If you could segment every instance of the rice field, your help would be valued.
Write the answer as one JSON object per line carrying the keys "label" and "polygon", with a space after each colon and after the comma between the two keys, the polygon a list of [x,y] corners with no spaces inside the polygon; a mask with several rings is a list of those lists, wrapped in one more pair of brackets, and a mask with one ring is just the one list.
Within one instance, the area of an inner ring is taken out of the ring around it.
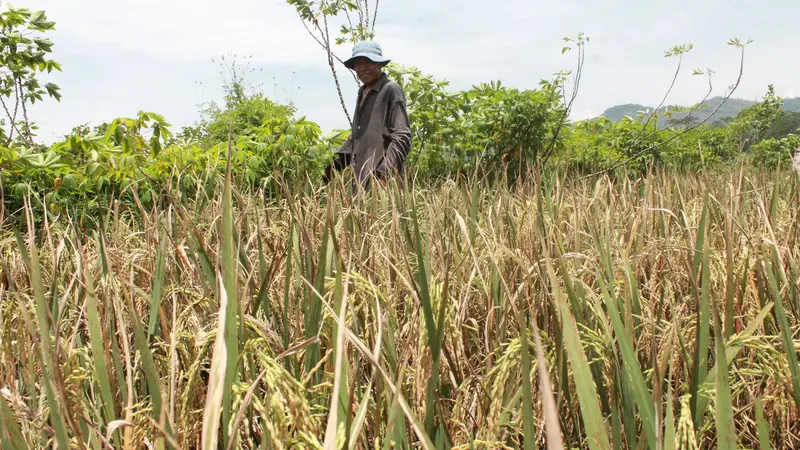
{"label": "rice field", "polygon": [[353,197],[345,180],[326,188],[308,185],[282,186],[278,197],[238,189],[228,174],[216,187],[187,196],[177,189],[164,192],[158,206],[146,211],[137,201],[118,201],[91,225],[68,215],[35,218],[31,209],[18,211],[0,227],[0,437],[2,450],[43,448],[108,449],[452,448],[465,449],[548,448],[625,449],[800,448],[800,337],[800,250],[798,243],[800,178],[795,173],[761,171],[744,166],[713,174],[652,174],[642,179],[589,178],[552,174],[517,184],[461,179],[404,192],[384,188]]}

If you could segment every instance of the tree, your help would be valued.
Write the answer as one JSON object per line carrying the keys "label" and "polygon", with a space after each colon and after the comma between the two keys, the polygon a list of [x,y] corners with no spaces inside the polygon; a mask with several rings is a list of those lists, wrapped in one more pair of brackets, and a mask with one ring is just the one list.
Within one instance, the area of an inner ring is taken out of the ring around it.
{"label": "tree", "polygon": [[[346,42],[353,43],[374,38],[374,30],[378,14],[379,0],[375,0],[371,8],[369,0],[286,0],[288,4],[295,8],[307,31],[326,53],[327,59],[339,96],[341,105],[349,123],[353,123],[344,99],[334,61],[338,61],[343,66],[343,61],[333,53],[333,43],[340,45]],[[342,25],[339,36],[332,43],[330,30],[331,22],[337,18],[347,21],[347,25]],[[354,75],[354,79],[357,84],[358,80]],[[354,18],[351,13],[358,14]]]}
{"label": "tree", "polygon": [[234,56],[231,61],[224,56],[221,59],[224,97],[221,105],[213,101],[202,105],[200,110],[201,120],[193,126],[185,126],[174,138],[178,141],[193,141],[199,143],[202,148],[207,149],[218,144],[227,142],[230,133],[234,139],[244,136],[250,136],[260,133],[263,125],[272,120],[289,121],[297,110],[292,104],[284,105],[273,102],[246,80],[246,74],[250,69],[237,63]]}
{"label": "tree", "polygon": [[782,98],[774,94],[774,85],[769,85],[767,92],[761,103],[749,107],[741,111],[729,127],[733,138],[738,144],[740,152],[747,152],[753,145],[758,143],[764,138],[767,131],[781,115],[783,102]]}
{"label": "tree", "polygon": [[764,139],[772,139],[770,138],[779,139],[787,136],[790,134],[800,135],[800,112],[783,111],[779,117],[775,120],[769,129],[765,132]]}
{"label": "tree", "polygon": [[679,118],[672,118],[668,119],[667,123],[668,127],[673,128],[680,130],[684,130],[692,128],[699,124],[700,120],[698,117],[691,115],[686,115]]}
{"label": "tree", "polygon": [[44,72],[60,71],[61,67],[56,61],[46,58],[52,51],[53,43],[40,35],[44,32],[54,30],[55,23],[47,20],[44,11],[32,11],[24,8],[16,9],[7,5],[8,9],[0,14],[0,80],[0,100],[5,116],[0,123],[0,139],[6,147],[16,139],[29,146],[34,146],[33,131],[36,127],[31,124],[28,114],[28,105],[42,100],[45,95],[60,101],[59,87],[52,83],[41,84],[38,75]]}

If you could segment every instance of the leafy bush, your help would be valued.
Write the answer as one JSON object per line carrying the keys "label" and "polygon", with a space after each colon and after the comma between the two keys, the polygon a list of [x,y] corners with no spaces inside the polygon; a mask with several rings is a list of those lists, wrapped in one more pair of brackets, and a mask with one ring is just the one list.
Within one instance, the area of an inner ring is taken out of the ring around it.
{"label": "leafy bush", "polygon": [[[226,165],[227,137],[211,146],[209,139],[174,138],[169,125],[161,115],[141,111],[136,118],[119,118],[112,121],[103,135],[94,132],[73,134],[48,149],[41,150],[20,145],[0,148],[0,167],[4,171],[1,180],[6,210],[17,211],[29,193],[37,212],[47,208],[55,214],[74,207],[95,216],[104,211],[113,197],[149,208],[156,202],[164,189],[174,183],[181,189],[171,194],[178,199],[195,196],[198,184],[205,185],[223,173]],[[267,117],[258,127],[248,124],[247,133],[232,140],[232,170],[240,183],[264,188],[268,186],[276,174],[282,179],[291,182],[298,177],[318,179],[332,153],[345,139],[345,132],[335,132],[324,136],[317,123],[286,115]],[[221,122],[229,117],[244,116],[234,111],[222,111],[219,121],[208,123],[207,130],[218,130]],[[244,105],[249,107],[254,103],[249,99]]]}
{"label": "leafy bush", "polygon": [[503,167],[514,170],[522,166],[535,164],[550,141],[557,118],[562,111],[559,97],[549,88],[538,90],[521,90],[502,86],[499,81],[475,86],[465,91],[447,92],[448,83],[424,74],[417,68],[390,64],[387,70],[390,78],[398,82],[406,94],[412,130],[413,144],[410,161],[421,176],[474,171],[477,164],[489,171]]}
{"label": "leafy bush", "polygon": [[753,146],[750,151],[753,161],[758,165],[773,169],[780,167],[790,167],[792,164],[792,158],[794,154],[800,146],[800,136],[792,134],[780,139],[767,139]]}

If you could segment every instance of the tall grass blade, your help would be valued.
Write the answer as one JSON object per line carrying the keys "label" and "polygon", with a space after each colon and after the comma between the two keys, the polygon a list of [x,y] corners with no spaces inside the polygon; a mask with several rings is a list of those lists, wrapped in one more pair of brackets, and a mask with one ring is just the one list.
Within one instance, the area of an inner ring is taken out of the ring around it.
{"label": "tall grass blade", "polygon": [[722,331],[722,325],[716,308],[714,308],[714,321],[715,341],[717,363],[716,396],[715,406],[716,410],[717,443],[719,450],[736,450],[737,439],[734,424],[730,385],[728,379],[728,366],[725,351],[725,346]]}
{"label": "tall grass blade", "polygon": [[[549,257],[545,254],[545,260],[551,286],[551,291],[555,302],[560,312],[566,350],[573,373],[581,411],[589,447],[593,450],[609,450],[610,446],[607,429],[602,416],[596,388],[591,373],[587,358],[584,352],[576,324],[568,305],[561,292],[556,275]],[[546,248],[543,243],[542,248]]]}
{"label": "tall grass blade", "polygon": [[30,234],[30,254],[16,227],[14,232],[20,253],[23,259],[30,269],[30,277],[34,292],[36,320],[38,324],[41,342],[41,352],[44,368],[44,378],[43,382],[46,394],[47,403],[50,410],[50,419],[55,430],[56,441],[60,449],[69,449],[69,439],[65,422],[53,385],[56,370],[60,370],[53,360],[50,345],[50,339],[52,335],[50,329],[50,321],[41,274],[38,252],[32,232]]}
{"label": "tall grass blade", "polygon": [[658,444],[656,433],[656,425],[655,408],[649,391],[640,367],[633,344],[624,326],[621,314],[617,306],[616,300],[612,298],[601,275],[597,273],[597,278],[600,282],[601,290],[607,306],[615,337],[621,351],[624,369],[631,383],[635,402],[638,407],[643,428],[650,448],[657,448]]}
{"label": "tall grass blade", "polygon": [[347,418],[343,416],[342,393],[346,393],[346,385],[347,381],[345,369],[347,360],[345,350],[346,350],[345,331],[345,318],[347,305],[346,293],[337,299],[339,309],[339,319],[335,328],[336,335],[335,345],[334,368],[334,380],[328,419],[323,446],[324,450],[337,450],[337,446],[339,434],[340,426],[344,426]]}
{"label": "tall grass blade", "polygon": [[530,372],[531,372],[531,362],[530,358],[528,328],[523,314],[519,318],[521,334],[520,338],[521,346],[522,409],[522,413],[524,436],[523,444],[525,450],[534,450],[536,438],[534,426],[532,388]]}
{"label": "tall grass blade", "polygon": [[[534,321],[534,337],[536,349],[538,371],[539,379],[540,393],[542,400],[545,425],[547,450],[561,450],[564,448],[562,439],[556,400],[551,387],[550,379],[538,329]],[[528,439],[529,435],[531,439],[530,445],[532,449],[534,445],[532,429],[529,432],[526,424],[525,439],[526,448],[528,445]],[[530,411],[532,422],[532,411]]]}
{"label": "tall grass blade", "polygon": [[223,286],[224,282],[220,273],[218,279],[220,286],[219,302],[220,306],[216,334],[209,375],[209,380],[203,417],[201,449],[206,450],[216,450],[218,446],[220,419],[224,394],[226,390],[225,379],[227,372],[227,354],[226,335],[228,300],[226,291]]}
{"label": "tall grass blade", "polygon": [[228,427],[230,423],[233,395],[232,387],[237,377],[238,357],[239,359],[238,325],[239,309],[236,277],[238,260],[234,238],[234,220],[232,200],[232,174],[231,170],[232,158],[232,144],[229,136],[225,179],[223,191],[222,230],[222,258],[221,265],[223,280],[223,285],[220,290],[224,288],[228,304],[225,317],[225,338],[227,361],[225,368],[225,376],[223,388],[223,402],[222,406],[223,424],[223,445],[228,445]]}
{"label": "tall grass blade", "polygon": [[707,373],[710,324],[711,320],[710,313],[709,297],[711,288],[710,283],[709,249],[706,243],[708,231],[708,197],[706,196],[703,209],[703,213],[697,238],[697,245],[695,249],[695,275],[699,272],[701,276],[699,295],[695,296],[698,300],[696,320],[696,341],[692,372],[691,397],[690,403],[693,411],[693,417],[695,429],[699,428],[706,409],[698,407],[698,402],[701,395],[699,391],[702,377]]}
{"label": "tall grass blade", "polygon": [[432,375],[429,379],[426,392],[425,411],[425,425],[428,435],[436,435],[434,422],[436,411],[434,403],[435,399],[435,392],[438,387],[439,379],[440,345],[430,292],[425,254],[425,246],[422,238],[416,204],[412,196],[409,196],[413,237],[411,244],[416,260],[416,269],[415,276],[417,293],[422,305],[428,345],[433,362]]}
{"label": "tall grass blade", "polygon": [[[284,351],[288,350],[290,343],[290,331],[289,312],[291,304],[292,284],[294,273],[294,251],[297,246],[297,234],[294,219],[292,218],[289,225],[289,232],[286,243],[285,258],[284,282],[283,303],[281,323],[282,324],[281,335]],[[291,371],[291,363],[288,358],[285,363],[285,367],[287,371]]]}
{"label": "tall grass blade", "polygon": [[149,347],[147,338],[141,322],[134,307],[132,298],[128,298],[129,304],[129,316],[128,321],[131,325],[133,329],[135,346],[140,355],[142,368],[145,374],[148,390],[152,404],[152,414],[155,421],[159,421],[163,406],[163,396],[160,385],[160,379],[156,367],[153,355]]}
{"label": "tall grass blade", "polygon": [[92,356],[106,418],[106,423],[113,422],[116,418],[114,397],[112,393],[110,379],[108,373],[108,365],[105,351],[103,334],[98,312],[96,299],[94,291],[94,282],[90,272],[85,271],[86,295],[86,303],[88,324]]}
{"label": "tall grass blade", "polygon": [[757,397],[755,401],[756,415],[756,420],[758,432],[759,446],[759,450],[771,450],[770,437],[770,427],[769,422],[765,419],[761,397]]}
{"label": "tall grass blade", "polygon": [[[314,291],[309,296],[309,308],[306,313],[305,322],[305,339],[310,339],[319,334],[322,328],[322,304],[325,293],[325,282],[326,278],[331,272],[332,263],[334,250],[330,233],[329,223],[326,219],[323,232],[316,271],[316,275],[314,285]],[[313,344],[306,354],[305,361],[305,367],[309,370],[317,365],[321,358],[321,348],[319,344]],[[315,382],[319,384],[322,380],[322,375],[319,371],[315,377]]]}
{"label": "tall grass blade", "polygon": [[674,411],[674,395],[672,387],[672,363],[670,362],[668,382],[667,383],[667,402],[666,413],[664,443],[663,450],[675,450],[676,438],[676,433]]}
{"label": "tall grass blade", "polygon": [[765,266],[764,271],[768,278],[768,284],[774,300],[775,306],[775,313],[782,337],[790,371],[795,401],[799,409],[800,407],[800,365],[794,343],[792,332],[784,306],[782,296],[780,292],[774,272],[774,268],[769,261],[764,261]]}
{"label": "tall grass blade", "polygon": [[149,322],[147,338],[149,343],[155,330],[160,310],[160,303],[163,295],[163,291],[166,279],[166,257],[168,238],[164,229],[159,240],[159,247],[157,253],[156,267],[151,297]]}
{"label": "tall grass blade", "polygon": [[22,434],[16,419],[7,402],[2,392],[0,392],[0,441],[2,444],[2,450],[25,450],[25,441],[22,436]]}

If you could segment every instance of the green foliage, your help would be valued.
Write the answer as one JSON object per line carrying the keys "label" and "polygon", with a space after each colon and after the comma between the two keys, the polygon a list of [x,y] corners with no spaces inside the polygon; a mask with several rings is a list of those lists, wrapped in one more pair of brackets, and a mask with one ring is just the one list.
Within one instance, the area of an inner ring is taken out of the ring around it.
{"label": "green foliage", "polygon": [[353,24],[352,21],[348,21],[349,25],[342,25],[339,36],[336,39],[336,44],[340,45],[346,42],[354,43],[363,40],[367,40],[374,37],[374,31],[369,27],[368,22],[369,18],[363,21],[364,13],[363,6],[359,4],[359,0],[323,0],[319,1],[299,0],[286,0],[288,4],[294,7],[302,20],[308,23],[316,29],[320,29],[320,21],[327,22],[329,18],[333,18],[341,14],[346,14],[349,18],[349,13],[353,11],[358,11],[362,19],[358,24]]}
{"label": "green foliage", "polygon": [[559,156],[560,163],[577,169],[582,172],[594,172],[606,169],[625,158],[644,153],[627,164],[627,170],[631,173],[640,173],[649,168],[664,167],[678,171],[706,169],[727,162],[733,161],[738,157],[738,152],[733,151],[726,129],[714,129],[704,126],[688,131],[668,128],[659,130],[654,121],[645,128],[643,123],[637,118],[628,118],[616,123],[604,118],[576,123],[570,132],[565,145],[565,149]]}
{"label": "green foliage", "polygon": [[406,95],[414,140],[413,144],[411,162],[422,175],[471,172],[479,166],[482,170],[507,169],[512,172],[524,166],[535,164],[548,144],[561,109],[560,98],[550,86],[540,90],[521,90],[503,86],[499,81],[477,85],[465,91],[455,92],[447,91],[448,83],[424,74],[416,68],[390,64],[387,68],[388,76],[400,84]]}
{"label": "green foliage", "polygon": [[43,32],[55,30],[55,23],[47,20],[44,11],[32,11],[26,8],[19,9],[4,5],[7,9],[0,14],[0,100],[2,104],[4,116],[0,123],[0,142],[7,146],[14,140],[32,145],[35,127],[29,120],[27,106],[43,100],[45,95],[60,101],[61,96],[58,86],[52,83],[43,84],[38,75],[45,72],[50,73],[54,70],[61,71],[61,67],[56,61],[46,58],[52,52],[53,42],[43,36]]}
{"label": "green foliage", "polygon": [[777,166],[787,167],[791,166],[792,161],[792,157],[797,150],[800,149],[800,135],[792,134],[780,139],[769,138],[751,147],[750,152],[754,162],[759,165],[772,169],[779,167]]}
{"label": "green foliage", "polygon": [[784,110],[777,119],[773,122],[771,127],[764,133],[764,139],[768,139],[772,138],[779,139],[791,134],[800,134],[800,112],[794,112],[788,111]]}
{"label": "green foliage", "polygon": [[18,211],[29,192],[37,212],[46,209],[56,214],[76,208],[93,217],[108,209],[112,196],[131,203],[139,202],[144,208],[150,208],[158,201],[165,187],[175,182],[182,189],[171,194],[179,199],[194,198],[198,193],[198,184],[208,184],[224,172],[230,123],[234,124],[231,165],[234,176],[242,184],[267,188],[276,177],[288,181],[301,178],[319,179],[332,154],[346,139],[346,132],[338,131],[324,134],[319,126],[303,117],[293,118],[293,107],[276,104],[259,94],[228,101],[226,110],[219,109],[199,126],[174,136],[164,116],[150,112],[141,112],[134,118],[117,118],[91,132],[87,127],[76,127],[71,135],[47,149],[34,148],[21,145],[0,148],[0,168],[4,169],[0,182],[6,195],[4,200],[9,211]]}
{"label": "green foliage", "polygon": [[284,121],[291,117],[295,112],[295,108],[290,105],[280,105],[273,102],[260,93],[252,94],[239,93],[239,87],[235,86],[235,91],[226,94],[224,107],[221,107],[214,102],[209,103],[201,111],[201,121],[194,127],[188,127],[177,137],[195,141],[205,148],[209,148],[221,142],[226,142],[230,133],[234,136],[250,136],[258,133],[264,123],[275,120]]}
{"label": "green foliage", "polygon": [[[55,214],[78,212],[86,217],[100,217],[117,200],[146,210],[166,200],[166,195],[183,202],[206,196],[228,166],[227,152],[230,141],[230,171],[237,184],[265,190],[270,196],[279,194],[276,182],[318,181],[332,156],[348,136],[349,130],[338,130],[325,134],[318,124],[298,116],[293,104],[278,104],[246,84],[240,67],[234,62],[226,68],[232,76],[221,103],[212,102],[202,106],[200,122],[174,133],[169,122],[158,113],[141,111],[134,117],[119,117],[95,127],[81,125],[51,147],[33,145],[28,128],[10,127],[5,146],[0,146],[0,181],[5,211],[17,212],[28,195],[39,220],[46,209]],[[606,118],[561,125],[569,106],[563,89],[570,71],[558,72],[552,81],[542,81],[538,89],[522,90],[502,85],[499,81],[479,84],[462,91],[449,90],[449,82],[437,79],[417,68],[391,64],[386,69],[390,78],[399,83],[406,95],[414,142],[407,165],[415,178],[429,181],[460,174],[504,175],[512,179],[544,166],[543,159],[580,172],[593,172],[606,169],[630,158],[624,169],[634,175],[656,167],[677,171],[706,169],[737,160],[742,151],[752,150],[754,163],[771,168],[787,161],[797,145],[796,135],[762,140],[766,136],[792,130],[795,117],[780,110],[782,101],[771,86],[762,102],[744,109],[730,124],[693,127],[697,120],[681,121],[670,108],[613,122]],[[40,88],[35,74],[60,68],[56,62],[45,59],[53,44],[33,34],[54,29],[43,13],[11,8],[2,14],[2,98],[25,92],[18,100],[23,107],[47,94],[59,99],[57,88]],[[289,0],[303,20],[322,30],[318,20],[358,11],[359,23],[342,29],[341,42],[370,38],[374,24],[369,28],[368,2]],[[581,34],[575,39],[565,37],[564,53],[589,40]],[[666,57],[679,57],[692,49],[690,44],[668,50]],[[674,126],[665,128],[660,125],[671,120]]]}
{"label": "green foliage", "polygon": [[751,146],[759,142],[777,119],[781,116],[783,100],[774,94],[774,85],[769,85],[767,93],[761,103],[749,107],[740,112],[732,123],[728,127],[732,136],[740,151],[747,152]]}

